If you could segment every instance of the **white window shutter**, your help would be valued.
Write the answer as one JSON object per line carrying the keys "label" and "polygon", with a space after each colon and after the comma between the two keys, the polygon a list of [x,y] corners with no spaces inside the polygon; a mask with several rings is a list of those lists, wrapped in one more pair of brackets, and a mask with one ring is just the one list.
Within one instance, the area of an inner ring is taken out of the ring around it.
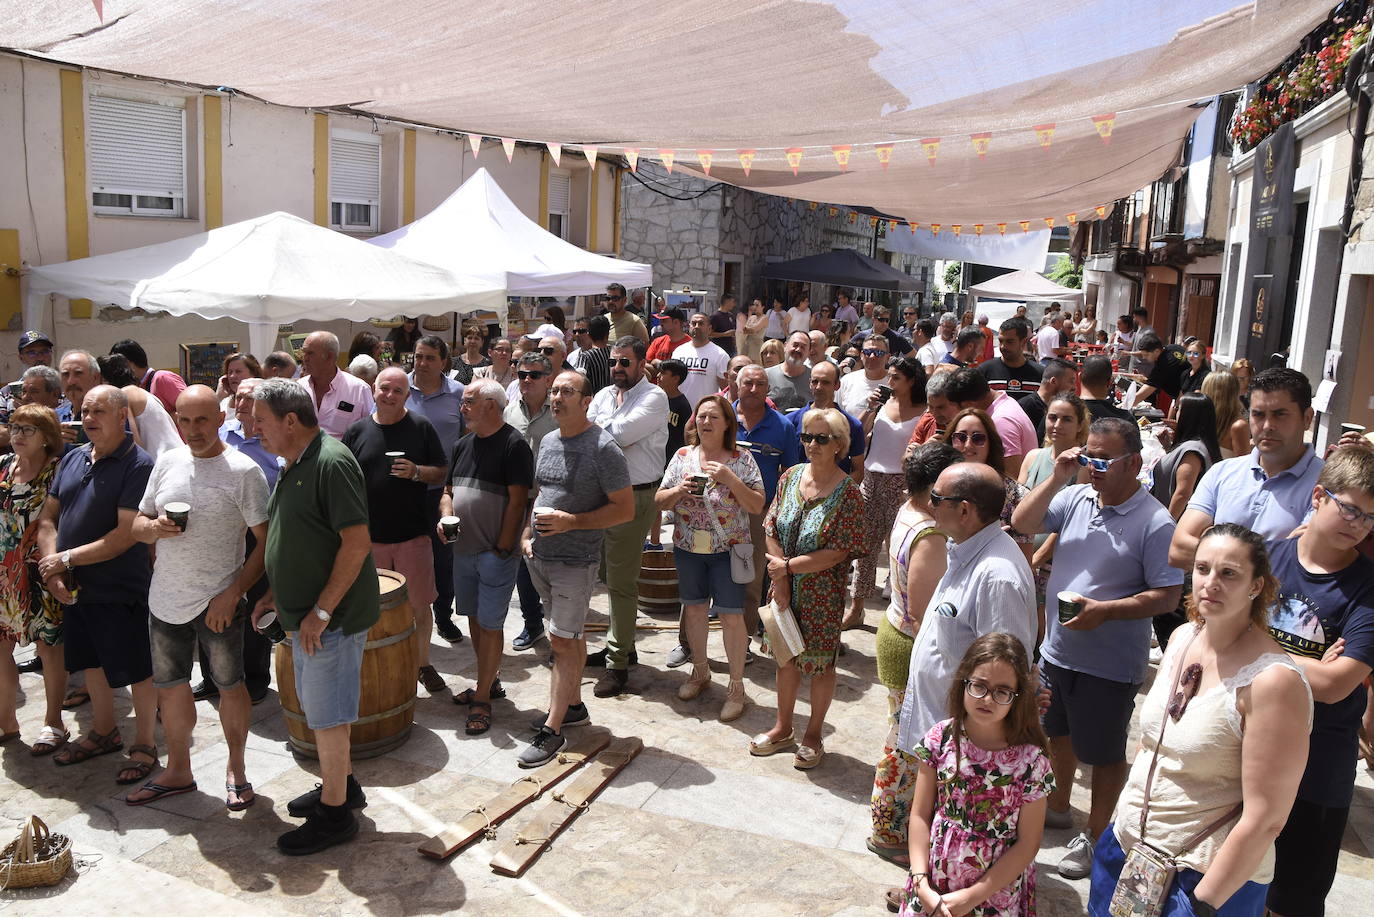
{"label": "white window shutter", "polygon": [[333,136],[330,141],[329,185],[331,200],[373,204],[380,203],[380,143]]}
{"label": "white window shutter", "polygon": [[568,174],[553,172],[548,175],[548,209],[550,213],[567,214],[571,213],[571,178]]}
{"label": "white window shutter", "polygon": [[90,96],[89,106],[90,179],[93,192],[181,198],[185,197],[185,110],[180,108],[102,96]]}

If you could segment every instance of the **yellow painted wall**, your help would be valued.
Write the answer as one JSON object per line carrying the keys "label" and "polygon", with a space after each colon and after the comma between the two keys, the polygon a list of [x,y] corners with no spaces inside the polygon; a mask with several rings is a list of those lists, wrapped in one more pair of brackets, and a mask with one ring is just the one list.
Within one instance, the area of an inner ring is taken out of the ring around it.
{"label": "yellow painted wall", "polygon": [[9,328],[12,323],[17,327],[22,313],[22,304],[19,269],[21,263],[20,240],[19,229],[0,229],[0,328]]}
{"label": "yellow painted wall", "polygon": [[[86,163],[86,145],[83,88],[83,76],[80,71],[62,70],[60,74],[65,204],[67,230],[66,235],[68,259],[84,258],[90,255],[89,230],[89,196]],[[70,301],[70,314],[72,318],[91,318],[91,301],[82,299]]]}
{"label": "yellow painted wall", "polygon": [[204,149],[204,199],[205,203],[204,222],[206,231],[224,226],[222,118],[221,98],[214,96],[204,96],[203,101]]}
{"label": "yellow painted wall", "polygon": [[328,188],[329,172],[328,168],[329,158],[329,124],[327,115],[317,113],[314,117],[314,222],[321,226],[328,226],[330,213]]}

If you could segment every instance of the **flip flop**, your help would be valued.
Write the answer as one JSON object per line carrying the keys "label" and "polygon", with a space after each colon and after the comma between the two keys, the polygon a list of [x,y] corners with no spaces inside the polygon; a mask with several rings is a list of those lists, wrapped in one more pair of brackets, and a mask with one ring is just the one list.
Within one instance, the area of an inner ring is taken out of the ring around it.
{"label": "flip flop", "polygon": [[749,744],[750,754],[754,756],[770,756],[788,748],[796,743],[794,732],[791,732],[775,741],[769,739],[767,733],[762,733],[754,737]]}
{"label": "flip flop", "polygon": [[[225,806],[228,811],[241,811],[253,805],[257,798],[251,783],[235,784],[226,782],[226,795]],[[239,802],[235,803],[230,801],[229,794],[239,796]],[[244,801],[243,795],[250,792],[254,794]]]}
{"label": "flip flop", "polygon": [[904,868],[909,868],[910,862],[909,852],[905,847],[881,845],[877,843],[870,837],[866,842],[867,849],[881,858]]}
{"label": "flip flop", "polygon": [[169,787],[150,781],[140,786],[139,791],[151,791],[154,795],[136,800],[126,796],[125,801],[128,806],[142,806],[166,798],[191,792],[197,790],[197,785],[195,781],[180,787]]}

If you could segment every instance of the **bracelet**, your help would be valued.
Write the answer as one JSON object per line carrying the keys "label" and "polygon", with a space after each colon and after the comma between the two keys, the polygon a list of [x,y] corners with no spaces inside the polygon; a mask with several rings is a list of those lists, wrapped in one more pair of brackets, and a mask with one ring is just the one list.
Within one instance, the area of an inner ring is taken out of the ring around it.
{"label": "bracelet", "polygon": [[785,571],[788,576],[792,576],[792,572],[790,566],[791,558],[785,558]]}
{"label": "bracelet", "polygon": [[924,872],[916,873],[909,873],[913,881],[914,885],[918,886],[928,878],[928,873]]}

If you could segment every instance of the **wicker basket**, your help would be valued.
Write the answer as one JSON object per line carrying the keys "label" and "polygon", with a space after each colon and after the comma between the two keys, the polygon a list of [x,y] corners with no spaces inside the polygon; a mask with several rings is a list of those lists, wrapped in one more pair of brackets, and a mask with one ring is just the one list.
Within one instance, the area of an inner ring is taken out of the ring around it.
{"label": "wicker basket", "polygon": [[52,834],[45,823],[37,816],[32,816],[23,825],[19,835],[0,852],[0,889],[8,889],[50,886],[59,883],[72,867],[71,839],[67,836]]}
{"label": "wicker basket", "polygon": [[452,326],[451,320],[448,315],[432,315],[423,317],[421,324],[423,330],[433,333],[448,332]]}

